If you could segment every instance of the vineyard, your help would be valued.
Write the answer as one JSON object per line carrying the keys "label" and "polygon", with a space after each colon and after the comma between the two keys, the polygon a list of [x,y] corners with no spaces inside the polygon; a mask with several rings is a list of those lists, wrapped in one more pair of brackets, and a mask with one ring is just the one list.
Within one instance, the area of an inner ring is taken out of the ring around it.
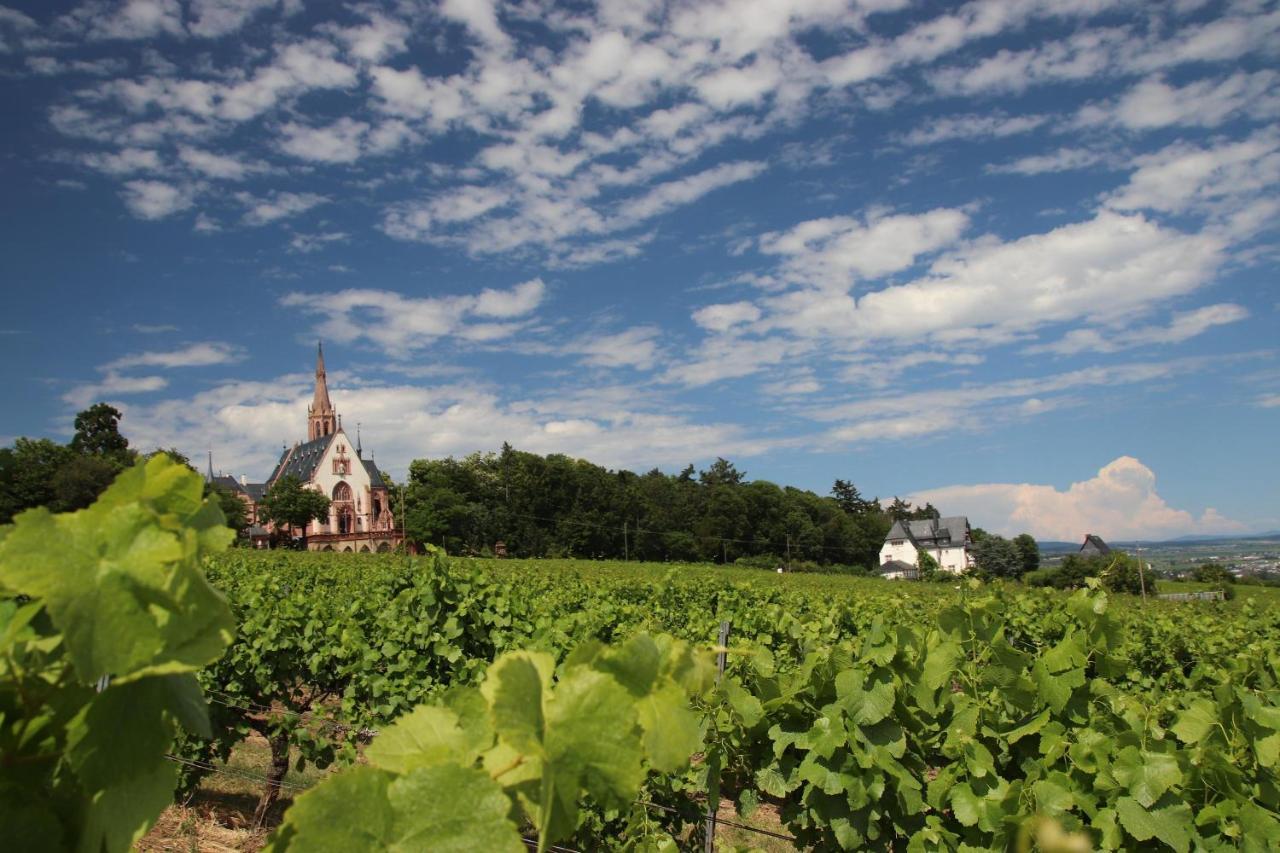
{"label": "vineyard", "polygon": [[295,800],[268,844],[273,850],[690,849],[702,846],[708,807],[729,800],[743,821],[767,808],[797,849],[1276,849],[1280,844],[1280,609],[1243,593],[1233,602],[1148,602],[1091,588],[1072,593],[970,582],[928,585],[665,564],[466,560],[220,550],[225,543],[214,509],[199,502],[199,481],[160,460],[131,470],[88,511],[58,516],[35,510],[0,532],[0,757],[0,813],[24,849],[125,849],[142,835],[175,792],[193,789],[254,732],[272,748],[257,817],[268,815],[291,765],[338,769]]}

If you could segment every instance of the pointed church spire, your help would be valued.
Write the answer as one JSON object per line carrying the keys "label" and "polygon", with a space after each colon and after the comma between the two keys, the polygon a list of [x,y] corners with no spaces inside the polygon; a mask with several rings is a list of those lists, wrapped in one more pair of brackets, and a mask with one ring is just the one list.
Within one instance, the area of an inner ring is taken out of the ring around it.
{"label": "pointed church spire", "polygon": [[336,415],[328,394],[327,383],[322,344],[318,341],[313,401],[308,412],[308,440],[313,440],[320,437],[333,434],[337,430]]}
{"label": "pointed church spire", "polygon": [[358,458],[362,458],[362,448],[360,432],[361,423],[358,420],[357,425],[357,440],[356,453]]}
{"label": "pointed church spire", "polygon": [[208,465],[206,477],[206,481],[212,483],[214,479],[214,472],[212,466],[212,452],[210,448],[208,452]]}

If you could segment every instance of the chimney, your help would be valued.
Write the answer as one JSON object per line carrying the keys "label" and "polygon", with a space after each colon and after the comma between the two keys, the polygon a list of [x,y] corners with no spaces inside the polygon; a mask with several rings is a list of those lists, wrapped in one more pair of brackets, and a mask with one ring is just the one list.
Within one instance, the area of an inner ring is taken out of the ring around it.
{"label": "chimney", "polygon": [[247,486],[247,476],[242,474],[240,478],[240,482],[242,487]]}

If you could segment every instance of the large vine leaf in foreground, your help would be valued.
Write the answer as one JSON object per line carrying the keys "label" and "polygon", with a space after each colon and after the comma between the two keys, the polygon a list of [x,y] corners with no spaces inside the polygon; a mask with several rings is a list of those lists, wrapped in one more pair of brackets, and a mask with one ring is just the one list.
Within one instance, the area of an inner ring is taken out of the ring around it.
{"label": "large vine leaf in foreground", "polygon": [[179,725],[196,734],[209,734],[208,712],[194,672],[221,656],[233,636],[234,622],[225,600],[204,580],[200,559],[225,547],[232,537],[216,504],[202,500],[203,482],[197,473],[161,454],[122,473],[89,509],[56,515],[39,508],[19,515],[12,526],[0,529],[0,804],[7,840],[26,850],[77,849],[89,853],[129,849],[172,799],[177,767],[166,759]]}

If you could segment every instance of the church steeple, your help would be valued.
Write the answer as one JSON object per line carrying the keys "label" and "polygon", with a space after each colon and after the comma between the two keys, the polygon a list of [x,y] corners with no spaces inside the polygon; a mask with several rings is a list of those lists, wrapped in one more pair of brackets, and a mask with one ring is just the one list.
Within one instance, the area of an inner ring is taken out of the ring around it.
{"label": "church steeple", "polygon": [[337,430],[337,417],[328,394],[326,375],[323,355],[322,344],[318,343],[317,358],[315,374],[315,387],[312,404],[308,408],[308,441],[332,434]]}

